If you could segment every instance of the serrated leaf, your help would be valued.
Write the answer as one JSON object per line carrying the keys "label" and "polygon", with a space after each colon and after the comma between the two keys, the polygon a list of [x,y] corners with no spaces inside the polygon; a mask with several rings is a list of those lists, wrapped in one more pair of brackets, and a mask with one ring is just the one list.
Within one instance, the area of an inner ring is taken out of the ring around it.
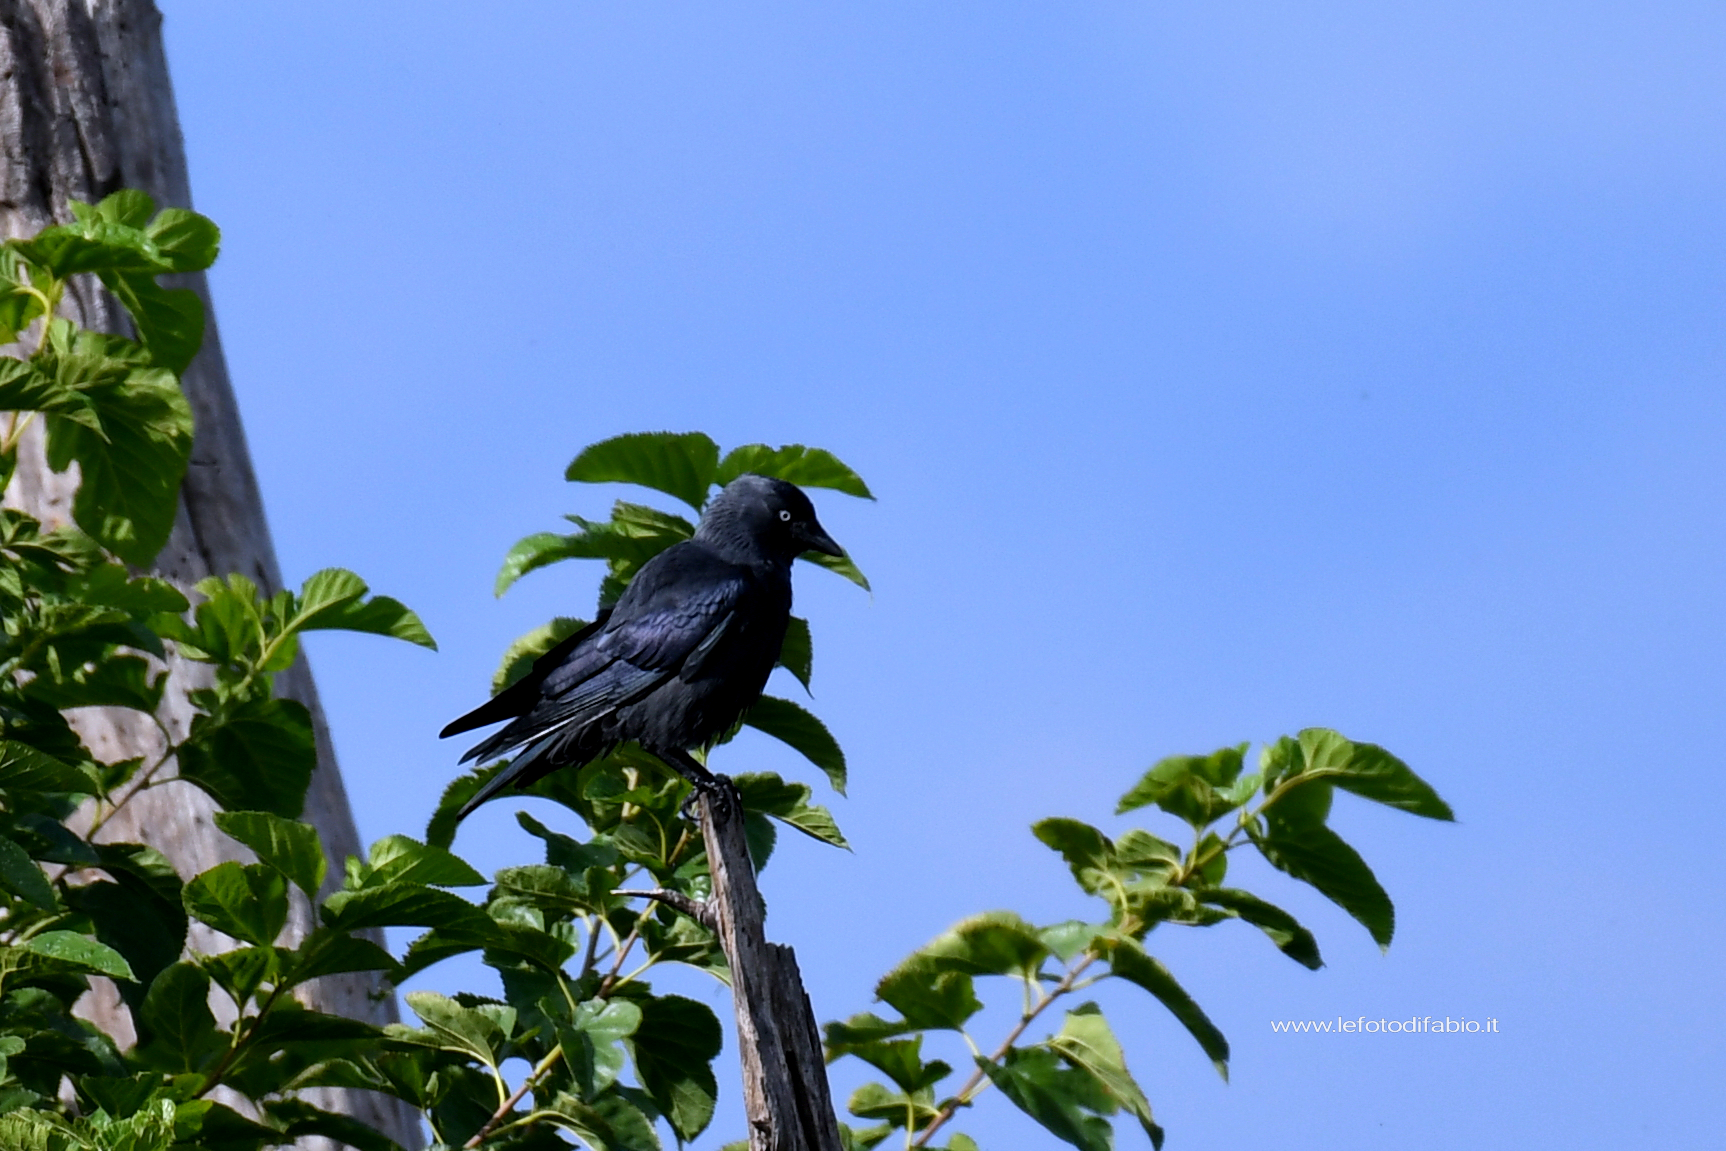
{"label": "serrated leaf", "polygon": [[18,945],[26,951],[73,967],[81,971],[127,980],[135,980],[131,967],[119,952],[93,939],[74,931],[56,930],[41,933]]}
{"label": "serrated leaf", "polygon": [[147,236],[154,244],[168,270],[176,272],[189,272],[205,270],[213,264],[219,254],[220,244],[220,229],[209,219],[195,212],[177,208],[164,208],[144,229]]}
{"label": "serrated leaf", "polygon": [[808,622],[801,618],[790,616],[777,664],[786,669],[809,691],[812,671],[812,640]]}
{"label": "serrated leaf", "polygon": [[[1330,828],[1319,822],[1291,822],[1267,817],[1265,834],[1253,836],[1255,844],[1274,867],[1313,886],[1366,927],[1381,949],[1388,948],[1395,931],[1394,905],[1364,860]],[[1294,789],[1295,794],[1316,789],[1319,785],[1307,785]],[[1280,803],[1269,813],[1274,816],[1282,809]]]}
{"label": "serrated leaf", "polygon": [[1300,774],[1327,779],[1338,787],[1387,806],[1437,820],[1454,821],[1454,813],[1432,787],[1412,771],[1405,763],[1377,745],[1352,742],[1330,729],[1306,729],[1298,734],[1303,762]]}
{"label": "serrated leaf", "polygon": [[369,853],[370,872],[366,879],[366,886],[377,886],[388,883],[407,883],[443,887],[479,886],[485,883],[485,877],[465,861],[444,848],[423,844],[403,835],[391,835],[374,842]]}
{"label": "serrated leaf", "polygon": [[393,972],[397,965],[389,953],[377,944],[363,938],[319,928],[297,949],[280,953],[284,980],[293,985],[330,974],[370,971]]}
{"label": "serrated leaf", "polygon": [[[412,991],[403,996],[408,1004],[426,1025],[429,1037],[423,1041],[444,1049],[467,1055],[495,1069],[499,1063],[498,1052],[509,1037],[512,1027],[505,1027],[493,1015],[463,1006],[454,1000],[431,991]],[[393,1024],[388,1033],[400,1038],[410,1038],[406,1029]],[[509,1017],[513,1022],[513,1008]]]}
{"label": "serrated leaf", "polygon": [[50,756],[23,742],[3,739],[0,743],[0,789],[18,792],[76,792],[89,794],[97,790],[93,776],[86,766],[70,764]]}
{"label": "serrated leaf", "polygon": [[53,888],[40,868],[19,845],[9,838],[0,835],[0,886],[44,911],[53,911],[59,907]]}
{"label": "serrated leaf", "polygon": [[629,1041],[639,1079],[680,1139],[692,1142],[711,1122],[717,1098],[717,1085],[711,1065],[722,1049],[723,1037],[719,1020],[705,1004],[679,996],[666,995],[640,1001],[641,1018]]}
{"label": "serrated leaf", "polygon": [[808,562],[838,574],[866,591],[872,591],[869,581],[848,554],[836,557],[819,552],[804,552],[798,557],[799,561]]}
{"label": "serrated leaf", "polygon": [[827,450],[794,444],[773,448],[765,444],[751,444],[732,449],[718,466],[713,482],[723,486],[744,473],[752,473],[779,479],[804,487],[831,489],[861,498],[875,499],[861,477]]}
{"label": "serrated leaf", "polygon": [[1260,928],[1284,954],[1312,970],[1318,970],[1323,964],[1314,936],[1287,912],[1245,891],[1225,888],[1213,888],[1199,894],[1202,901],[1227,909],[1244,921]]}
{"label": "serrated leaf", "polygon": [[200,874],[186,884],[182,893],[183,905],[189,914],[212,927],[233,937],[263,947],[271,946],[286,923],[288,904],[286,880],[278,870],[263,864],[242,865],[236,862],[225,862]]}
{"label": "serrated leaf", "polygon": [[1226,1081],[1228,1075],[1229,1048],[1225,1037],[1162,963],[1147,954],[1135,940],[1118,935],[1103,939],[1105,954],[1113,974],[1146,990],[1168,1008],[1196,1040]]}
{"label": "serrated leaf", "polygon": [[434,888],[402,883],[393,883],[380,887],[335,892],[324,901],[320,914],[328,926],[351,932],[373,927],[406,926],[472,930],[489,934],[493,922],[483,911],[454,894]]}
{"label": "serrated leaf", "polygon": [[847,772],[844,754],[833,736],[819,719],[796,703],[776,697],[762,695],[743,717],[744,723],[786,743],[823,771],[836,793],[845,794]]}
{"label": "serrated leaf", "polygon": [[572,482],[598,483],[613,482],[635,484],[672,495],[699,511],[705,503],[718,469],[718,446],[704,433],[651,432],[620,435],[588,446],[569,464],[565,478]]}
{"label": "serrated leaf", "polygon": [[235,707],[225,721],[218,722],[200,714],[194,721],[190,737],[178,752],[179,777],[198,786],[225,809],[262,811],[287,818],[297,818],[303,809],[305,795],[316,760],[316,747],[310,715],[303,704],[289,698],[247,701]]}
{"label": "serrated leaf", "polygon": [[983,1007],[975,995],[972,978],[967,974],[939,967],[917,952],[887,974],[876,986],[876,997],[899,1011],[907,1023],[919,1030],[934,1029],[962,1030],[964,1022]]}
{"label": "serrated leaf", "polygon": [[355,573],[333,567],[319,572],[307,580],[296,602],[297,612],[289,627],[297,631],[342,630],[395,638],[434,650],[438,647],[417,614],[392,597],[379,596],[364,600],[368,587]]}
{"label": "serrated leaf", "polygon": [[1088,1003],[1068,1013],[1061,1032],[1048,1041],[1049,1047],[1075,1068],[1090,1074],[1101,1088],[1123,1109],[1138,1119],[1154,1147],[1161,1148],[1164,1131],[1154,1122],[1149,1101],[1126,1067],[1123,1049],[1095,1003]]}
{"label": "serrated leaf", "polygon": [[1089,1074],[1062,1066],[1053,1052],[1043,1048],[1011,1048],[999,1064],[979,1057],[978,1062],[990,1080],[1022,1111],[1060,1140],[1088,1151],[1112,1151],[1113,1141],[1110,1123],[1093,1113],[1099,1092]]}
{"label": "serrated leaf", "polygon": [[214,822],[223,832],[252,849],[259,859],[280,872],[310,897],[315,897],[324,880],[327,862],[317,830],[309,824],[285,819],[267,812],[228,811],[215,813]]}
{"label": "serrated leaf", "polygon": [[612,1001],[589,1000],[578,1004],[567,1023],[558,1023],[557,1034],[572,1075],[584,1098],[591,1098],[611,1086],[624,1069],[627,1054],[619,1042],[637,1031],[642,1019],[641,1009],[633,1002],[617,999]]}
{"label": "serrated leaf", "polygon": [[193,963],[179,962],[165,969],[153,981],[142,1003],[140,1022],[149,1039],[142,1050],[155,1064],[177,1072],[199,1070],[221,1044],[208,1003],[210,980],[208,975]]}
{"label": "serrated leaf", "polygon": [[556,617],[551,621],[517,638],[506,651],[492,680],[491,693],[496,695],[528,673],[536,660],[550,651],[560,643],[587,626],[587,621],[570,617]]}
{"label": "serrated leaf", "polygon": [[[77,377],[99,416],[101,433],[78,421],[60,415],[47,416],[47,448],[51,466],[62,472],[71,460],[79,462],[81,481],[73,502],[73,517],[82,529],[128,563],[147,567],[166,541],[176,514],[179,489],[190,455],[193,431],[191,410],[172,372],[162,368],[94,366],[98,353],[87,351],[64,358],[60,378]],[[89,376],[99,370],[117,378]]]}

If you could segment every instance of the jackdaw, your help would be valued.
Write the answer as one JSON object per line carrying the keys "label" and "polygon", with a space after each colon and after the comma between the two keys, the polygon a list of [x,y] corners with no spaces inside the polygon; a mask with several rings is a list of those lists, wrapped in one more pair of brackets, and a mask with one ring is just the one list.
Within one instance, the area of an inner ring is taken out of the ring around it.
{"label": "jackdaw", "polygon": [[820,525],[811,502],[799,488],[786,481],[746,473],[730,483],[708,504],[692,539],[673,545],[645,563],[613,608],[538,659],[529,673],[480,707],[445,726],[444,738],[507,719],[512,722],[465,753],[462,763],[523,749],[459,809],[458,820],[506,787],[522,788],[559,768],[581,766],[631,739],[706,792],[718,783],[688,752],[706,745],[732,727],[759,696],[780,654],[792,604],[791,567],[796,557],[809,549],[840,558],[845,553]]}

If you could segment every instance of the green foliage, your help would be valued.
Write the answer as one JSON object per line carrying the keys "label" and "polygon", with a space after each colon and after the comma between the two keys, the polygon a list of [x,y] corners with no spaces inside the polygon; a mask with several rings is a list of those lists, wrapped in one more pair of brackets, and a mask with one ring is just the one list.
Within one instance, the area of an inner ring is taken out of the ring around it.
{"label": "green foliage", "polygon": [[[388,1138],[299,1094],[323,1086],[380,1091],[418,1109],[441,1147],[657,1149],[661,1122],[681,1144],[704,1134],[716,1109],[721,1026],[705,1004],[651,989],[653,969],[675,962],[729,982],[733,972],[710,930],[663,901],[622,894],[646,886],[700,901],[713,886],[700,830],[681,813],[689,786],[633,745],[535,783],[528,793],[560,807],[579,836],[519,814],[544,859],[483,876],[452,851],[456,809],[502,766],[485,765],[451,783],[422,841],[391,834],[333,872],[315,829],[297,821],[317,758],[309,714],[273,691],[306,632],[341,629],[436,647],[415,613],[337,567],[269,596],[240,574],[200,582],[193,596],[143,574],[172,527],[193,429],[179,381],[203,337],[198,297],[156,279],[209,266],[220,238],[208,220],[123,191],[30,239],[0,243],[0,343],[38,334],[29,359],[0,358],[0,493],[13,475],[22,430],[42,419],[51,467],[80,466],[71,525],[50,530],[24,513],[0,508],[0,1147],[47,1151],[252,1151],[317,1134],[365,1151],[397,1151]],[[1007,911],[969,917],[915,952],[878,982],[876,996],[896,1018],[866,1012],[825,1028],[828,1057],[856,1056],[882,1077],[852,1094],[845,1146],[871,1149],[897,1133],[912,1147],[978,1148],[946,1125],[990,1085],[1060,1140],[1088,1150],[1114,1147],[1114,1118],[1128,1115],[1159,1148],[1164,1135],[1098,1000],[1073,998],[1107,980],[1160,1002],[1225,1075],[1229,1048],[1219,1029],[1145,944],[1155,928],[1245,921],[1309,969],[1322,965],[1312,933],[1261,895],[1225,885],[1230,852],[1246,846],[1340,905],[1388,946],[1395,910],[1367,866],[1328,824],[1335,790],[1437,820],[1453,816],[1433,789],[1385,750],[1317,728],[1272,743],[1244,775],[1246,745],[1160,761],[1121,799],[1120,813],[1154,807],[1182,822],[1190,848],[1141,829],[1114,836],[1076,818],[1043,819],[1032,831],[1064,860],[1092,914],[1039,926]],[[862,478],[823,448],[750,444],[724,452],[703,433],[641,433],[590,445],[568,467],[570,481],[644,486],[700,512],[715,488],[748,471],[873,499]],[[498,592],[532,570],[573,557],[605,561],[598,604],[613,603],[645,562],[696,530],[684,515],[619,500],[608,518],[522,539],[504,561]],[[168,860],[146,845],[96,842],[104,823],[145,789],[196,786],[217,803],[216,826],[256,855],[182,880]],[[467,952],[497,971],[501,999],[419,990],[406,996],[419,1025],[382,1028],[304,1008],[294,989],[332,973],[377,972],[397,981]],[[847,842],[808,784],[753,772],[735,778],[757,867],[768,862],[781,823],[836,847]],[[787,743],[844,794],[848,764],[831,731],[799,703],[763,696],[742,722]],[[91,705],[127,708],[158,721],[165,747],[150,759],[98,762],[62,713]],[[95,274],[130,313],[137,340],[82,331],[57,314],[69,275]],[[169,653],[209,667],[182,737],[157,720]],[[113,981],[138,1040],[128,1050],[71,1012],[94,979]],[[508,650],[492,686],[502,688],[587,624],[560,616]],[[986,993],[1005,985],[1021,995],[1019,1022],[991,1049],[969,1035]],[[814,658],[808,621],[792,620],[780,662],[808,690]],[[292,901],[314,904],[316,926],[290,948],[281,941]],[[186,953],[192,919],[235,941],[221,954]],[[399,959],[377,942],[384,926],[418,929]],[[925,1054],[951,1031],[970,1046],[952,1062]],[[849,558],[809,557],[865,587]],[[1058,1003],[1061,1026],[1037,1039],[1031,1029]],[[244,1099],[251,1117],[211,1099]],[[532,1067],[512,1088],[505,1067]]]}
{"label": "green foliage", "polygon": [[[1082,894],[1101,900],[1100,920],[1076,918],[1038,927],[1007,911],[964,920],[907,958],[877,984],[876,997],[899,1014],[897,1020],[867,1012],[825,1027],[828,1059],[854,1055],[887,1076],[892,1084],[867,1083],[848,1101],[851,1114],[876,1125],[843,1132],[852,1147],[872,1147],[901,1130],[907,1147],[924,1147],[990,1085],[1062,1142],[1094,1151],[1114,1148],[1113,1117],[1125,1112],[1160,1149],[1164,1135],[1100,1005],[1093,1000],[1070,1006],[1077,993],[1112,980],[1147,993],[1172,1015],[1226,1079],[1229,1053],[1226,1037],[1166,966],[1146,950],[1145,939],[1160,925],[1206,927],[1236,918],[1258,928],[1286,955],[1310,969],[1322,965],[1315,939],[1295,918],[1255,893],[1223,885],[1230,851],[1251,845],[1276,867],[1316,889],[1359,919],[1381,946],[1389,943],[1394,910],[1363,861],[1328,825],[1333,788],[1341,788],[1399,810],[1438,819],[1452,819],[1449,807],[1404,764],[1377,746],[1353,743],[1331,730],[1310,729],[1265,747],[1257,773],[1242,775],[1248,744],[1224,748],[1208,755],[1173,756],[1155,763],[1119,801],[1120,814],[1155,806],[1185,825],[1188,849],[1139,828],[1113,837],[1089,823],[1066,817],[1041,820],[1031,828],[1038,839],[1062,857]],[[971,1020],[984,1006],[978,995],[990,978],[1016,983],[1022,1007],[1018,1024],[992,1049],[970,1033]],[[922,1055],[922,1040],[947,1030],[962,1034],[975,1066],[963,1083],[942,1092],[955,1068]],[[1034,1040],[1026,1034],[1057,1003],[1066,1009],[1061,1030]],[[970,1146],[964,1136],[950,1135],[948,1146]]]}

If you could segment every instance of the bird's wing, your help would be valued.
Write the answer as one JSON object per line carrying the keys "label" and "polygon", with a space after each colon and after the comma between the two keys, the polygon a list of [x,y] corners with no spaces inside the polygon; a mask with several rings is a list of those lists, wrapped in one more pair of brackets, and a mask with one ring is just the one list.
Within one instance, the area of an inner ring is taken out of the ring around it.
{"label": "bird's wing", "polygon": [[645,566],[604,626],[582,643],[572,645],[564,660],[540,677],[529,705],[491,712],[498,719],[514,713],[519,718],[468,752],[461,762],[487,757],[535,741],[572,724],[585,724],[640,698],[680,672],[691,661],[705,659],[731,626],[747,587],[743,572],[700,551],[694,556],[670,557],[681,562]]}
{"label": "bird's wing", "polygon": [[576,650],[586,644],[605,627],[612,613],[609,608],[602,611],[596,620],[559,643],[535,661],[529,672],[481,706],[451,722],[440,733],[441,739],[526,714],[538,701],[543,683],[549,675],[570,660]]}

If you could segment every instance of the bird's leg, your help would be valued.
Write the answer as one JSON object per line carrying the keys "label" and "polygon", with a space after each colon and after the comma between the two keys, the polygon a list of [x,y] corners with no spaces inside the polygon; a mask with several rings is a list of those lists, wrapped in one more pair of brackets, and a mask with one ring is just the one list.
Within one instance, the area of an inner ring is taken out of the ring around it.
{"label": "bird's leg", "polygon": [[710,796],[721,809],[737,810],[742,805],[735,785],[726,777],[712,773],[685,750],[655,748],[652,752],[691,784],[694,789],[682,810],[683,817],[695,820],[696,816],[690,809],[691,802],[699,795]]}

